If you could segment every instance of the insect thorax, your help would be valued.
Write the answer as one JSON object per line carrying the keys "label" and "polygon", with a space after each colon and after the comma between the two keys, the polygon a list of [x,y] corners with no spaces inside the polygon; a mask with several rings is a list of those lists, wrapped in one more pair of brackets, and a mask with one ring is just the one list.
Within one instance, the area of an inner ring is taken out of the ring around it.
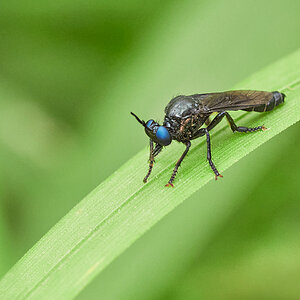
{"label": "insect thorax", "polygon": [[197,115],[191,115],[184,118],[180,118],[174,117],[171,118],[167,116],[165,117],[164,124],[169,130],[173,139],[178,141],[181,142],[185,142],[191,140],[195,134],[201,127],[204,123],[205,121],[208,117],[208,115],[199,114]]}

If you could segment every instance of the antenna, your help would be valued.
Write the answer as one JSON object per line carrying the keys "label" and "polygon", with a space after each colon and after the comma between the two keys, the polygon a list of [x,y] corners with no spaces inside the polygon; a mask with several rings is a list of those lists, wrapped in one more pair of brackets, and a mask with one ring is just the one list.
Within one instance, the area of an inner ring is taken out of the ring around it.
{"label": "antenna", "polygon": [[131,115],[133,115],[139,123],[143,125],[145,128],[146,124],[143,120],[141,120],[132,112],[131,111]]}

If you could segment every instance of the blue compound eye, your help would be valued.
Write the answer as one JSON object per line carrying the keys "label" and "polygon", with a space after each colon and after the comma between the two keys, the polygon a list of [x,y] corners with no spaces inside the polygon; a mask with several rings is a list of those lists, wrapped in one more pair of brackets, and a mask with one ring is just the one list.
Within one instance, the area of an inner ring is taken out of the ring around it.
{"label": "blue compound eye", "polygon": [[163,126],[159,126],[156,133],[156,137],[160,145],[165,146],[169,145],[171,143],[172,139],[168,130]]}
{"label": "blue compound eye", "polygon": [[146,126],[149,130],[151,126],[154,121],[155,120],[150,119],[152,120],[148,120],[146,124]]}

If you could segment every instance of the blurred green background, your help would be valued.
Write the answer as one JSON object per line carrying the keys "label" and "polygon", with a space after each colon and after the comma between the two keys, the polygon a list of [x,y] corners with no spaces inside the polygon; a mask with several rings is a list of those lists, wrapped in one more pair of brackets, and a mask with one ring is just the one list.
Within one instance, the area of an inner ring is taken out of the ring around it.
{"label": "blurred green background", "polygon": [[[228,89],[252,73],[299,48],[299,18],[300,2],[296,0],[274,1],[236,1],[232,0],[174,1],[100,1],[62,0],[58,3],[47,0],[41,2],[12,0],[0,3],[0,270],[0,277],[63,216],[90,191],[133,155],[148,144],[145,136],[128,112],[133,111],[145,119],[152,118],[162,120],[164,107],[174,95],[224,90]],[[300,299],[300,259],[300,218],[299,167],[300,125],[296,124],[249,155],[223,174],[224,179],[210,183],[161,221],[98,276],[77,298],[86,299]],[[204,206],[208,217],[204,220],[197,215]]]}

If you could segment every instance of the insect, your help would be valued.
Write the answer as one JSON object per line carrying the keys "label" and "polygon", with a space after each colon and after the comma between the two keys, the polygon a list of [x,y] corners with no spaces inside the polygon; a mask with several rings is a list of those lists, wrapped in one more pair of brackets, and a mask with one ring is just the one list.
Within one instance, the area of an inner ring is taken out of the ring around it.
{"label": "insect", "polygon": [[[215,175],[215,180],[219,177],[223,177],[218,171],[212,160],[211,149],[210,132],[225,116],[228,121],[233,132],[255,132],[261,130],[266,130],[265,126],[260,126],[252,128],[237,126],[233,119],[227,111],[235,111],[240,110],[247,111],[264,112],[272,110],[274,107],[284,102],[285,94],[276,91],[272,92],[251,90],[236,90],[231,91],[201,94],[196,94],[187,96],[181,95],[177,96],[170,101],[165,108],[165,116],[163,125],[159,125],[158,123],[151,119],[146,122],[142,120],[132,112],[131,113],[144,128],[146,133],[150,139],[149,169],[143,181],[146,183],[152,171],[154,163],[154,159],[161,151],[164,147],[170,145],[173,139],[186,145],[186,148],[176,164],[169,180],[166,186],[174,186],[173,183],[180,165],[187,154],[191,146],[191,141],[202,136],[206,136],[207,146],[207,159],[211,168]],[[218,113],[211,122],[209,117],[212,113]],[[202,127],[205,123],[206,127]]]}

